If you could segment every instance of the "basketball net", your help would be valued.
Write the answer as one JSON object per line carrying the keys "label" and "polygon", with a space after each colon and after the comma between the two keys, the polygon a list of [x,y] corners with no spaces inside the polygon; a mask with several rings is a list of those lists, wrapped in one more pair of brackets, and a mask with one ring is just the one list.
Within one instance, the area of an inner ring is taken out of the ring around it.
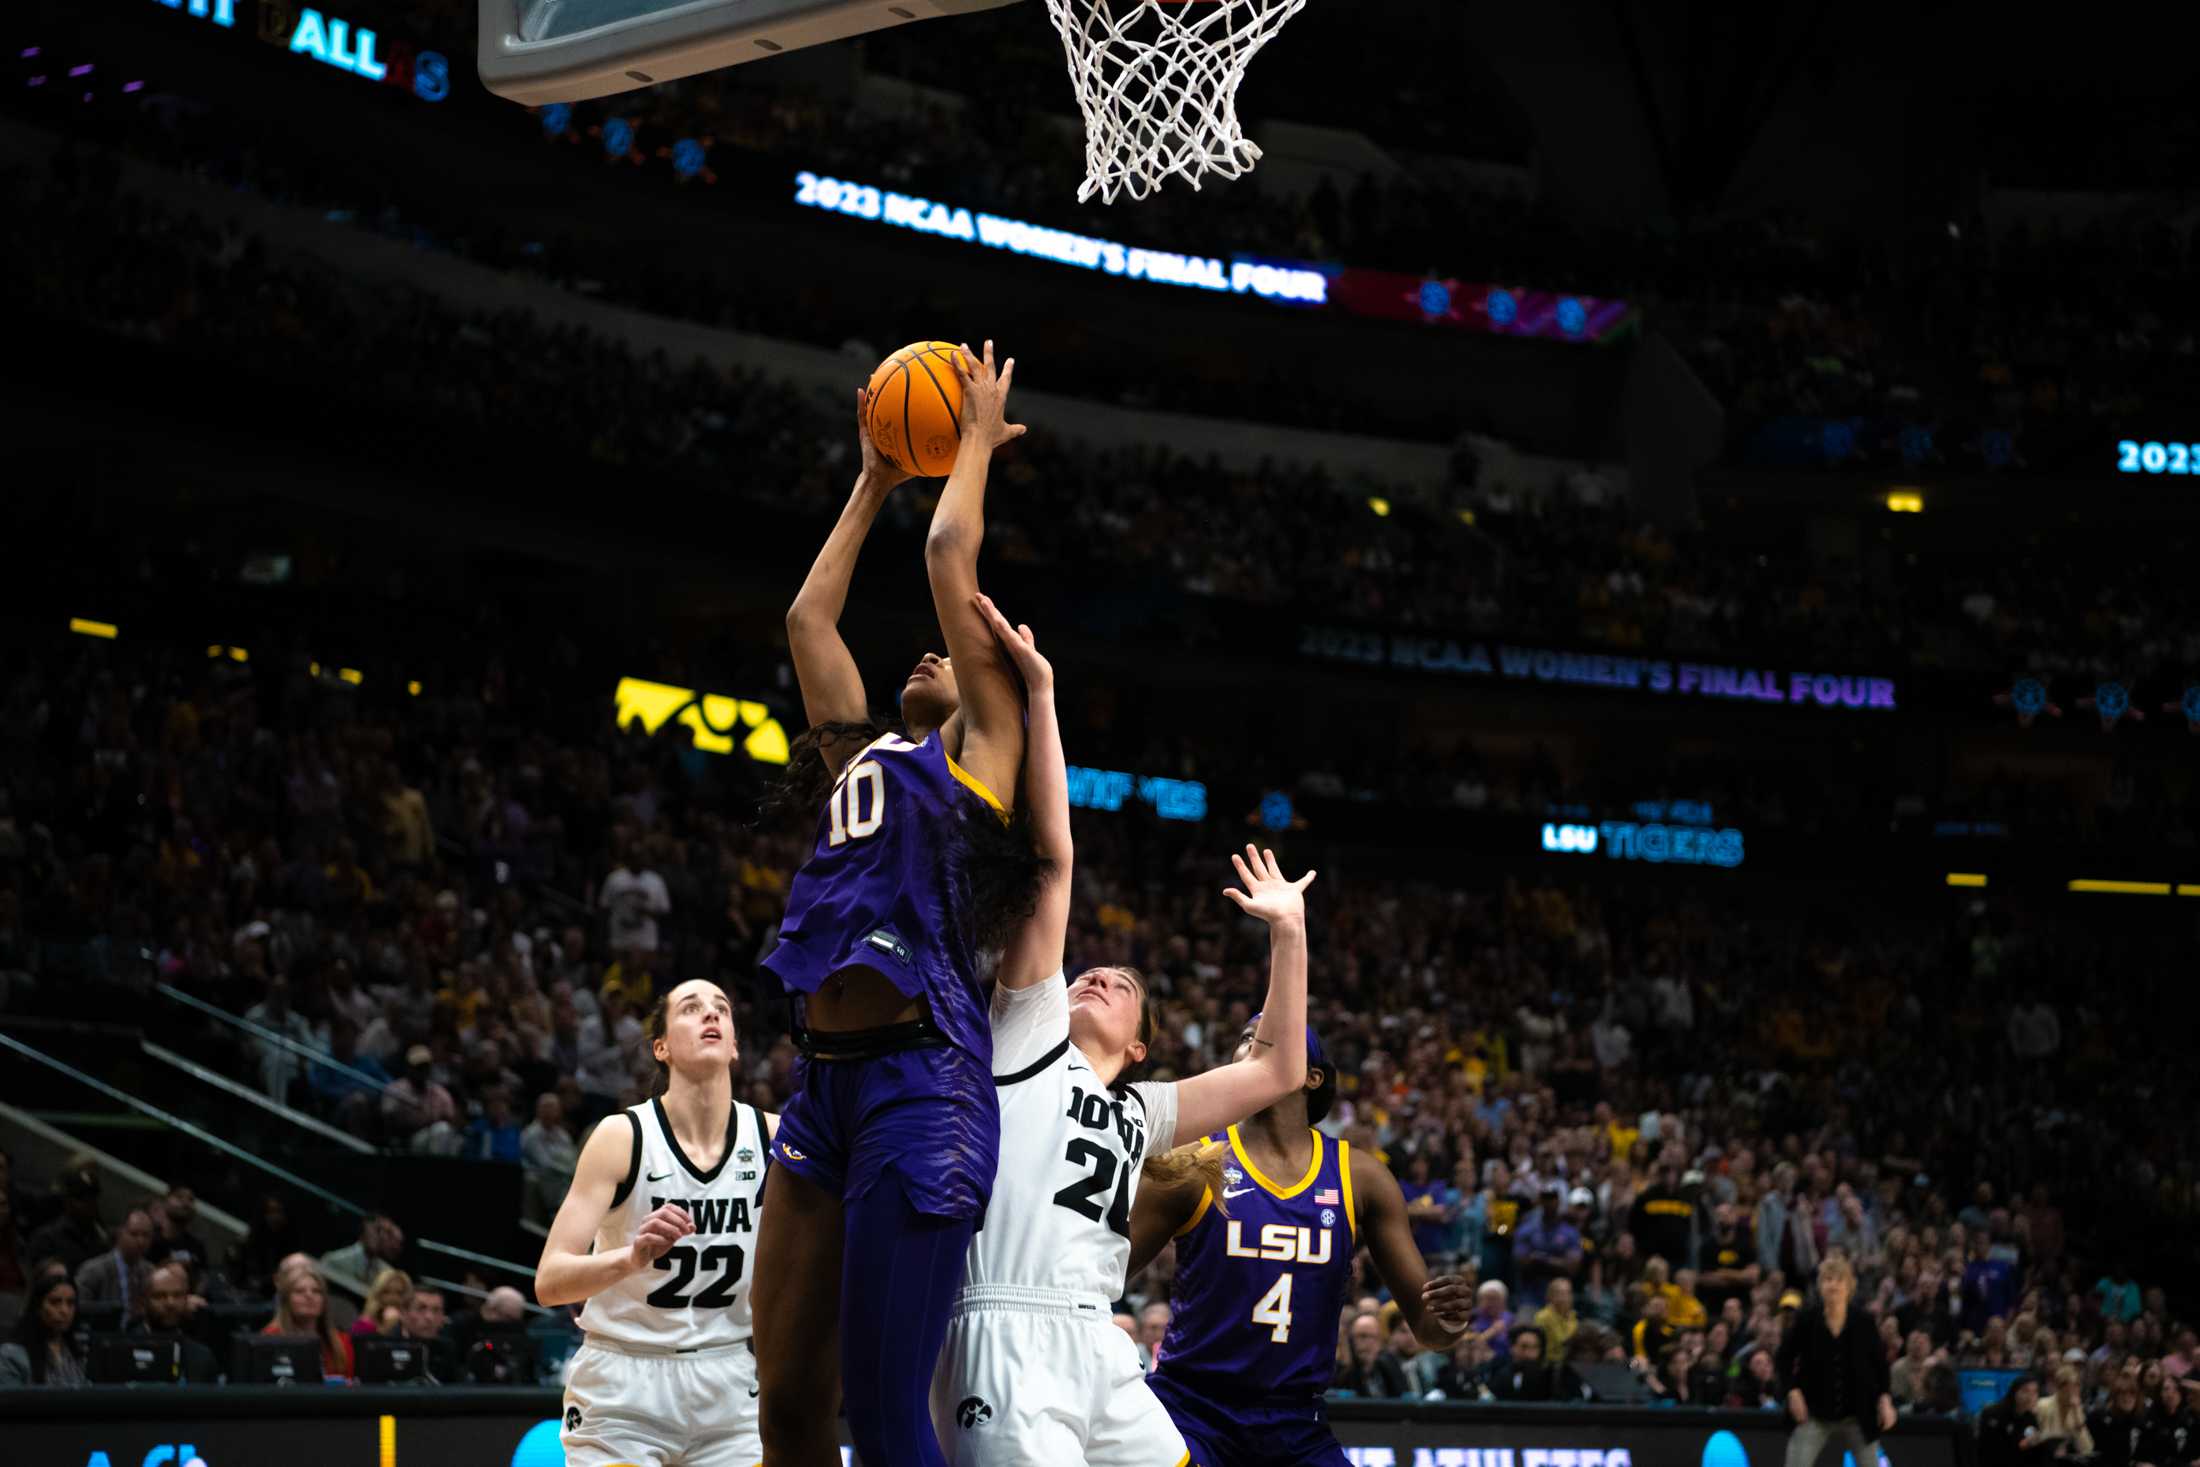
{"label": "basketball net", "polygon": [[1171,176],[1183,177],[1196,189],[1209,173],[1232,179],[1251,171],[1262,151],[1243,136],[1235,108],[1236,94],[1252,58],[1308,0],[1047,0],[1050,17],[1063,38],[1071,78],[1086,127],[1087,173],[1077,197],[1112,203],[1120,195],[1143,200]]}

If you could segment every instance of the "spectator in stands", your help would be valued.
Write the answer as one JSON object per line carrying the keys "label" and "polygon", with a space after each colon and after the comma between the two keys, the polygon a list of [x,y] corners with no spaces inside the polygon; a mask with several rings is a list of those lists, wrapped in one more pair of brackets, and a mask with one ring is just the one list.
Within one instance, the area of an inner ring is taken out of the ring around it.
{"label": "spectator in stands", "polygon": [[397,1268],[384,1266],[377,1271],[370,1284],[360,1310],[349,1331],[354,1336],[387,1335],[397,1333],[406,1305],[413,1291],[410,1275]]}
{"label": "spectator in stands", "polygon": [[2099,1456],[2100,1467],[2130,1467],[2142,1460],[2138,1455],[2147,1426],[2147,1409],[2136,1377],[2119,1368],[2108,1383],[2106,1401],[2087,1416],[2087,1426]]}
{"label": "spectator in stands", "polygon": [[1493,1360],[1502,1361],[1508,1352],[1514,1319],[1507,1307],[1508,1291],[1504,1283],[1496,1280],[1485,1280],[1477,1289],[1475,1307],[1468,1324],[1468,1332],[1480,1338],[1490,1351]]}
{"label": "spectator in stands", "polygon": [[1488,1376],[1489,1391],[1496,1399],[1509,1402],[1546,1402],[1553,1398],[1553,1373],[1544,1357],[1545,1341],[1542,1330],[1533,1325],[1524,1325],[1513,1331],[1507,1357],[1494,1365]]}
{"label": "spectator in stands", "polygon": [[1698,1251],[1698,1292],[1706,1309],[1714,1314],[1722,1313],[1727,1300],[1745,1300],[1761,1279],[1762,1271],[1753,1241],[1742,1232],[1740,1211],[1730,1202],[1719,1202],[1713,1209],[1713,1227]]}
{"label": "spectator in stands", "polygon": [[516,1165],[522,1162],[522,1131],[516,1119],[509,1090],[500,1085],[483,1091],[483,1110],[469,1122],[463,1137],[460,1154],[471,1159],[492,1161]]}
{"label": "spectator in stands", "polygon": [[2165,1375],[2155,1387],[2153,1405],[2147,1416],[2147,1424],[2140,1443],[2139,1460],[2154,1467],[2183,1467],[2200,1460],[2200,1421],[2187,1401],[2185,1388],[2181,1382]]}
{"label": "spectator in stands", "polygon": [[[274,1101],[288,1103],[291,1083],[304,1071],[301,1051],[316,1048],[315,1037],[310,1024],[292,1008],[289,980],[278,973],[268,979],[263,999],[245,1011],[245,1019],[268,1033],[253,1040],[260,1061],[260,1079],[264,1093]],[[264,930],[268,924],[256,922],[250,925]]]}
{"label": "spectator in stands", "polygon": [[1443,1355],[1423,1347],[1403,1318],[1403,1311],[1394,1300],[1383,1304],[1377,1316],[1387,1342],[1385,1355],[1397,1363],[1407,1383],[1406,1397],[1418,1400],[1434,1390],[1436,1378],[1444,1362]]}
{"label": "spectator in stands", "polygon": [[157,1206],[151,1209],[155,1226],[153,1242],[146,1257],[155,1264],[180,1263],[186,1270],[192,1294],[204,1294],[209,1284],[208,1275],[214,1264],[208,1245],[193,1229],[198,1216],[195,1191],[189,1185],[177,1184],[170,1187]]}
{"label": "spectator in stands", "polygon": [[2077,1363],[2067,1362],[2053,1368],[2053,1393],[2039,1402],[2036,1413],[2041,1437],[2055,1456],[2095,1456],[2096,1445],[2087,1423],[2082,1395],[2082,1373]]}
{"label": "spectator in stands", "polygon": [[1890,1369],[1890,1392],[1899,1407],[1910,1407],[1922,1400],[1926,1382],[1926,1371],[1935,1358],[1932,1341],[1923,1330],[1912,1330],[1907,1336],[1902,1357],[1894,1362]]}
{"label": "spectator in stands", "polygon": [[1583,1259],[1582,1236],[1563,1214],[1564,1188],[1555,1178],[1542,1186],[1537,1207],[1514,1231],[1514,1267],[1520,1286],[1521,1309],[1528,1312],[1540,1307],[1550,1281],[1563,1278],[1571,1283],[1580,1270]]}
{"label": "spectator in stands", "polygon": [[29,1386],[79,1387],[88,1383],[83,1360],[76,1347],[76,1288],[67,1276],[42,1277],[33,1286],[12,1338],[0,1347],[0,1388]]}
{"label": "spectator in stands", "polygon": [[148,1274],[144,1320],[132,1324],[128,1332],[132,1337],[177,1341],[183,1349],[183,1383],[212,1384],[220,1379],[221,1371],[212,1351],[191,1333],[191,1294],[188,1269],[178,1261],[158,1265]]}
{"label": "spectator in stands", "polygon": [[1331,1389],[1366,1398],[1399,1399],[1409,1396],[1410,1387],[1400,1360],[1386,1349],[1381,1322],[1377,1315],[1360,1315],[1353,1320],[1348,1332],[1348,1359],[1339,1367]]}
{"label": "spectator in stands", "polygon": [[233,1261],[232,1275],[236,1288],[245,1295],[262,1297],[272,1294],[274,1278],[283,1259],[299,1251],[300,1243],[296,1227],[290,1218],[285,1200],[273,1193],[262,1196],[258,1213],[249,1225],[246,1240],[237,1248]]}
{"label": "spectator in stands", "polygon": [[366,1117],[372,1114],[392,1079],[378,1059],[359,1050],[360,1027],[349,1017],[340,1014],[330,1020],[328,1060],[314,1062],[308,1069],[308,1085],[314,1097],[340,1124],[355,1131],[363,1130]]}
{"label": "spectator in stands", "polygon": [[[614,839],[613,865],[598,891],[598,905],[606,912],[608,944],[615,953],[653,957],[659,949],[658,917],[670,914],[672,906],[666,882],[639,854],[633,836],[624,832]],[[649,991],[627,993],[631,1007],[646,1008],[653,998]],[[629,985],[642,965],[638,962],[626,962]]]}
{"label": "spectator in stands", "polygon": [[322,1255],[318,1261],[319,1270],[325,1275],[333,1277],[344,1287],[362,1290],[386,1268],[400,1268],[405,1244],[404,1233],[395,1220],[383,1214],[372,1214],[362,1220],[359,1236],[353,1243]]}
{"label": "spectator in stands", "polygon": [[381,1102],[386,1136],[392,1141],[421,1154],[454,1155],[460,1145],[459,1110],[449,1090],[432,1076],[433,1052],[427,1044],[414,1044],[406,1053],[406,1075],[392,1083],[383,1093]]}
{"label": "spectator in stands", "polygon": [[1407,1173],[1399,1181],[1416,1247],[1432,1265],[1447,1251],[1451,1240],[1451,1219],[1445,1201],[1446,1185],[1432,1176],[1432,1157],[1426,1149],[1415,1152],[1408,1162]]}
{"label": "spectator in stands", "polygon": [[446,1333],[445,1299],[441,1290],[424,1284],[414,1287],[403,1308],[398,1333],[406,1341],[423,1346],[428,1352],[430,1376],[434,1382],[452,1382],[459,1378],[455,1351]]}
{"label": "spectator in stands", "polygon": [[525,1336],[525,1297],[512,1286],[499,1286],[489,1291],[477,1308],[455,1322],[451,1333],[464,1378],[477,1383],[526,1383],[533,1369],[532,1348]]}
{"label": "spectator in stands", "polygon": [[1559,1277],[1551,1280],[1544,1305],[1534,1315],[1533,1324],[1543,1337],[1547,1358],[1553,1362],[1563,1362],[1569,1358],[1571,1344],[1582,1322],[1574,1307],[1573,1283],[1569,1278]]}
{"label": "spectator in stands", "polygon": [[114,1245],[106,1229],[99,1223],[98,1212],[101,1187],[97,1172],[88,1167],[65,1172],[58,1184],[62,1202],[61,1215],[35,1232],[28,1241],[27,1256],[35,1261],[57,1256],[72,1274],[88,1260],[107,1251]]}
{"label": "spectator in stands", "polygon": [[1771,1349],[1753,1349],[1743,1357],[1728,1398],[1732,1404],[1743,1409],[1779,1409],[1785,1401],[1785,1388],[1778,1375],[1775,1354]]}
{"label": "spectator in stands", "polygon": [[577,1162],[578,1149],[571,1132],[567,1129],[563,1104],[554,1092],[545,1092],[537,1098],[534,1120],[521,1135],[521,1157],[525,1172],[527,1215],[541,1221],[555,1215],[571,1182]]}
{"label": "spectator in stands", "polygon": [[2104,1319],[2127,1325],[2139,1317],[2142,1311],[2141,1290],[2131,1275],[2129,1264],[2120,1258],[2111,1264],[2108,1272],[2095,1283],[2094,1292],[2100,1300]]}
{"label": "spectator in stands", "polygon": [[1669,1141],[1660,1149],[1654,1180],[1638,1193],[1628,1216],[1628,1231],[1634,1236],[1638,1250],[1647,1258],[1663,1257],[1669,1263],[1694,1257],[1695,1199],[1682,1187],[1682,1159],[1679,1146]]}
{"label": "spectator in stands", "polygon": [[122,1320],[132,1323],[144,1318],[147,1280],[152,1266],[147,1257],[155,1235],[150,1215],[144,1209],[131,1209],[115,1233],[112,1249],[85,1262],[76,1272],[78,1308],[88,1310],[110,1305],[119,1306]]}
{"label": "spectator in stands", "polygon": [[1470,1333],[1454,1345],[1448,1359],[1438,1372],[1436,1388],[1440,1395],[1449,1400],[1480,1400],[1488,1397],[1487,1377],[1497,1364],[1486,1343],[1477,1335]]}
{"label": "spectator in stands", "polygon": [[1140,1312],[1138,1337],[1141,1353],[1149,1370],[1160,1358],[1161,1347],[1172,1319],[1172,1309],[1166,1301],[1156,1301],[1147,1304]]}
{"label": "spectator in stands", "polygon": [[349,1379],[355,1374],[352,1342],[348,1336],[337,1329],[328,1310],[327,1286],[320,1267],[309,1259],[296,1258],[285,1264],[276,1277],[276,1310],[274,1319],[260,1331],[267,1336],[311,1336],[319,1342],[324,1377]]}
{"label": "spectator in stands", "polygon": [[1630,1358],[1638,1367],[1653,1367],[1679,1334],[1668,1321],[1668,1299],[1663,1291],[1655,1291],[1644,1294],[1640,1314],[1632,1328]]}
{"label": "spectator in stands", "polygon": [[2028,1463],[2043,1461],[2052,1454],[2046,1450],[2037,1417],[2038,1387],[2035,1378],[2025,1374],[2012,1382],[2003,1398],[1982,1410],[1977,1424],[1979,1467],[2021,1467]]}

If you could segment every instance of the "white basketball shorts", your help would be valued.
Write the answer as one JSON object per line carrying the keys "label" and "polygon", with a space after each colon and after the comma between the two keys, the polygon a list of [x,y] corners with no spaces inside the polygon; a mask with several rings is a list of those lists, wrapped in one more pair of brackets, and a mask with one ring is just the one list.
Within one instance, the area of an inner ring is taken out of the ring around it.
{"label": "white basketball shorts", "polygon": [[762,1462],[755,1359],[747,1343],[684,1353],[645,1353],[593,1340],[576,1352],[565,1390],[561,1438],[568,1467],[757,1467]]}
{"label": "white basketball shorts", "polygon": [[1135,1344],[1114,1324],[1107,1301],[1070,1302],[1066,1296],[995,1286],[966,1288],[949,1327],[933,1388],[933,1415],[946,1456],[957,1467],[1076,1467],[1185,1467],[1189,1456],[1184,1441],[1144,1379]]}

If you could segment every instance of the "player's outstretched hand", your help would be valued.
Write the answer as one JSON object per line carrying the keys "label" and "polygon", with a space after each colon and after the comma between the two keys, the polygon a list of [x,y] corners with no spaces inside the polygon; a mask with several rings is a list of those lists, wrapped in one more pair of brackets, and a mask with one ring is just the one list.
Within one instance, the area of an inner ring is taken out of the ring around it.
{"label": "player's outstretched hand", "polygon": [[665,1203],[646,1217],[636,1232],[632,1245],[636,1257],[643,1262],[652,1264],[683,1238],[695,1232],[695,1225],[687,1210],[675,1203]]}
{"label": "player's outstretched hand", "polygon": [[870,397],[868,386],[857,390],[857,423],[861,453],[861,479],[867,487],[881,491],[889,490],[912,476],[877,449],[868,428]]}
{"label": "player's outstretched hand", "polygon": [[1461,1275],[1442,1275],[1428,1279],[1422,1291],[1424,1307],[1441,1328],[1454,1334],[1464,1331],[1470,1322],[1475,1298],[1475,1286]]}
{"label": "player's outstretched hand", "polygon": [[966,343],[955,356],[955,369],[962,385],[963,401],[962,438],[966,441],[978,441],[990,451],[1025,434],[1025,426],[1006,422],[1006,401],[1015,368],[1015,359],[1010,358],[996,371],[994,343],[987,339],[981,355],[974,357]]}
{"label": "player's outstretched hand", "polygon": [[1051,663],[1037,650],[1035,635],[1027,624],[1011,624],[990,598],[981,592],[973,596],[974,604],[991,629],[996,639],[1024,682],[1028,696],[1035,698],[1051,692],[1053,681]]}
{"label": "player's outstretched hand", "polygon": [[1285,879],[1272,851],[1261,851],[1249,842],[1243,856],[1233,853],[1231,860],[1245,889],[1226,888],[1224,894],[1246,912],[1270,924],[1295,919],[1303,921],[1305,914],[1304,892],[1317,875],[1311,870],[1295,881]]}

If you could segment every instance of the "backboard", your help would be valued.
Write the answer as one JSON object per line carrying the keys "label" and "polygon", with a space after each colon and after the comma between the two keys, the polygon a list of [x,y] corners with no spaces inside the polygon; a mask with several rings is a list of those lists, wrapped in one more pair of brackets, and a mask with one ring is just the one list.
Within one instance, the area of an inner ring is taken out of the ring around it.
{"label": "backboard", "polygon": [[497,94],[527,105],[585,100],[921,20],[997,8],[1017,0],[481,0],[479,11],[479,70],[484,85]]}

